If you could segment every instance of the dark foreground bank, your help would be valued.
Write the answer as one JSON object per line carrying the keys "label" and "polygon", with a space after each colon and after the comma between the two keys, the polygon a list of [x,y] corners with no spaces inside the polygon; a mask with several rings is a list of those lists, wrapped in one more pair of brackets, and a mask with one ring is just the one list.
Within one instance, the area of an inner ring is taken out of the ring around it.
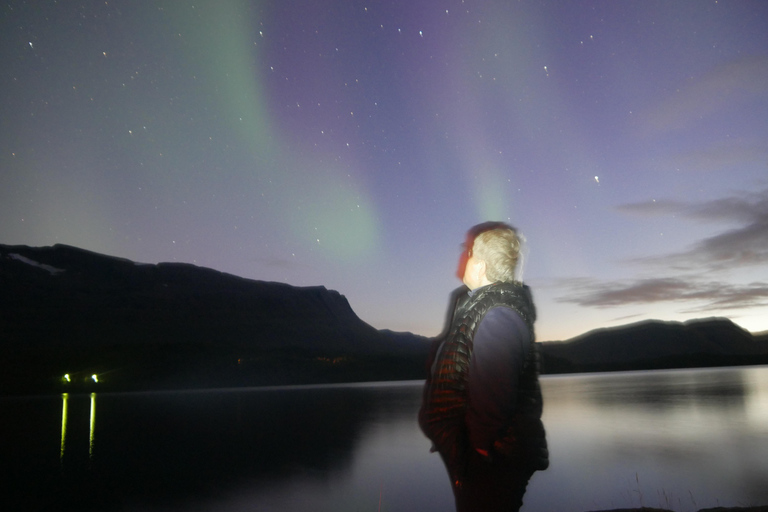
{"label": "dark foreground bank", "polygon": [[[768,512],[768,506],[759,506],[755,507],[720,507],[700,509],[698,512]],[[598,511],[601,512],[674,512],[667,509],[650,508],[644,507],[643,508],[621,509],[615,509],[604,511]],[[597,511],[590,511],[593,512],[599,512]]]}

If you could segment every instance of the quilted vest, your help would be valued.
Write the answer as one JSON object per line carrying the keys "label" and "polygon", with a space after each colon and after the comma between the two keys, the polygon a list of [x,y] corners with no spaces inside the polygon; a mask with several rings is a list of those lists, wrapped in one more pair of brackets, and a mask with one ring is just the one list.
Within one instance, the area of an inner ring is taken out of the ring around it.
{"label": "quilted vest", "polygon": [[424,400],[420,414],[420,423],[423,431],[430,438],[449,466],[454,465],[458,472],[469,448],[464,418],[467,406],[469,364],[472,356],[474,336],[481,321],[487,312],[494,307],[508,307],[518,313],[530,331],[530,344],[518,385],[514,414],[494,444],[494,454],[517,460],[536,469],[546,469],[548,465],[548,455],[544,429],[541,421],[542,399],[538,378],[539,368],[538,352],[534,343],[533,326],[536,315],[529,288],[519,283],[494,283],[476,291],[472,296],[466,295],[457,303],[450,328],[444,342],[440,345],[432,363],[431,374],[425,386]]}

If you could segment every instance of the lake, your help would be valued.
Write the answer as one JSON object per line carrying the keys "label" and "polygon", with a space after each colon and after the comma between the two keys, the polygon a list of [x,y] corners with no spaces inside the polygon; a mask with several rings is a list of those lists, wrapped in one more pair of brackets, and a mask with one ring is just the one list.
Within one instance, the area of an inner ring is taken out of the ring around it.
{"label": "lake", "polygon": [[[0,398],[0,497],[3,510],[252,511],[409,511],[432,512],[453,510],[453,502],[446,471],[415,423],[423,381],[322,386],[144,393],[106,393]],[[644,506],[691,512],[705,507],[764,505],[768,503],[768,366],[730,368],[542,376],[545,405],[544,420],[551,452],[551,468],[532,476],[522,510],[575,512]]]}

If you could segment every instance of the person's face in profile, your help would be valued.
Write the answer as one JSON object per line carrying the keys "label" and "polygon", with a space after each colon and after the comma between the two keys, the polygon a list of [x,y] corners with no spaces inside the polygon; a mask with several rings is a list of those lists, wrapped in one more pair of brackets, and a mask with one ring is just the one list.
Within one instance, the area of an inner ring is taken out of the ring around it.
{"label": "person's face in profile", "polygon": [[474,238],[468,233],[465,242],[461,245],[462,249],[460,256],[456,273],[456,275],[463,283],[465,275],[468,261],[472,258],[472,249]]}

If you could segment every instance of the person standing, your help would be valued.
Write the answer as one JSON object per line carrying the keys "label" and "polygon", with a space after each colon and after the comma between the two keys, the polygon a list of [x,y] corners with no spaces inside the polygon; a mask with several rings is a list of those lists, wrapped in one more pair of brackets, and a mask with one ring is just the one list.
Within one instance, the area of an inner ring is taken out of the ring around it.
{"label": "person standing", "polygon": [[433,341],[418,423],[441,457],[448,471],[458,512],[519,511],[529,479],[536,470],[546,469],[550,464],[542,418],[543,402],[538,378],[539,366],[534,337],[535,308],[529,288],[514,278],[520,252],[520,240],[515,229],[502,222],[485,222],[469,229],[457,273],[465,285],[454,291],[444,332]]}

